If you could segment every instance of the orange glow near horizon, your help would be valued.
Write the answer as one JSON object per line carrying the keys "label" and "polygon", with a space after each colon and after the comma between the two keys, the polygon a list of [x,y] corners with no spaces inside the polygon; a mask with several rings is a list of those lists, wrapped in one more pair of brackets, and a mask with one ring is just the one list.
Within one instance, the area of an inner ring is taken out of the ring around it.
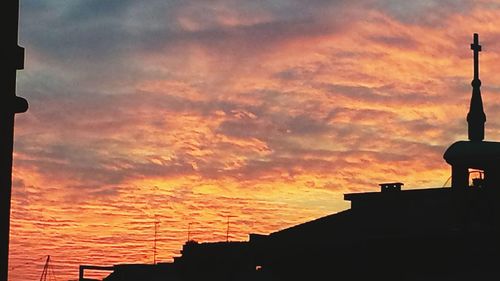
{"label": "orange glow near horizon", "polygon": [[[151,263],[153,259],[154,220],[159,220],[157,261],[171,262],[187,239],[189,224],[191,238],[200,242],[225,241],[228,216],[231,241],[247,240],[250,233],[269,233],[349,208],[343,193],[377,191],[379,182],[403,181],[406,188],[443,187],[451,172],[441,156],[450,143],[467,137],[465,118],[469,105],[472,62],[469,47],[474,32],[480,33],[482,90],[487,118],[487,139],[500,138],[500,124],[496,120],[500,102],[495,98],[500,92],[500,32],[500,6],[484,1],[431,10],[417,4],[339,4],[284,4],[281,8],[270,4],[238,5],[216,0],[217,4],[189,3],[155,10],[135,3],[122,10],[114,6],[117,14],[77,17],[72,4],[63,5],[26,3],[22,8],[20,42],[27,49],[26,69],[19,72],[18,89],[30,101],[30,111],[16,117],[16,128],[11,225],[10,280],[32,280],[40,277],[46,255],[51,255],[57,280],[77,279],[79,264],[110,265],[120,263]],[[56,25],[48,41],[40,36]]]}

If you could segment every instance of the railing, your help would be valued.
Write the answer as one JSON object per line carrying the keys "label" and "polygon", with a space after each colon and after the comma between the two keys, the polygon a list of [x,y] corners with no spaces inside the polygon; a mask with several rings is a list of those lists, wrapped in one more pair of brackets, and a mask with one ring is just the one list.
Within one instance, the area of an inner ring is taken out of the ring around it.
{"label": "railing", "polygon": [[84,276],[84,271],[86,270],[90,270],[107,271],[114,271],[114,266],[103,266],[85,265],[80,265],[79,268],[79,281],[83,281],[87,280]]}

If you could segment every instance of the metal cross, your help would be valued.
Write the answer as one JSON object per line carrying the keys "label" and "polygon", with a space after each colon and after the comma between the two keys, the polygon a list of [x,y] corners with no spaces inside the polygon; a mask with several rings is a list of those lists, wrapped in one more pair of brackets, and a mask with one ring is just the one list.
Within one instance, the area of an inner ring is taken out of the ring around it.
{"label": "metal cross", "polygon": [[479,45],[478,33],[474,33],[473,38],[473,44],[471,44],[471,50],[473,50],[474,54],[474,80],[478,80],[479,78],[479,52],[482,50],[481,45]]}

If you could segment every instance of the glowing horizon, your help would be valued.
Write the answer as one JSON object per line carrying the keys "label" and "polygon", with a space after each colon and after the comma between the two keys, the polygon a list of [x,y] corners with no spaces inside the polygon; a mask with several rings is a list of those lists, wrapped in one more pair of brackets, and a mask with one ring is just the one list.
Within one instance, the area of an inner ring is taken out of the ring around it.
{"label": "glowing horizon", "polygon": [[487,117],[486,140],[500,138],[496,112],[499,107],[500,75],[496,62],[500,56],[500,5],[492,1],[429,1],[414,3],[391,1],[362,1],[355,4],[348,1],[264,1],[259,4],[224,0],[211,2],[147,0],[147,4],[134,1],[76,1],[72,2],[21,0],[20,45],[26,48],[25,70],[18,72],[18,93],[29,100],[30,111],[16,117],[9,280],[39,279],[45,256],[51,254],[58,279],[77,279],[78,264],[152,263],[155,215],[159,221],[157,261],[172,261],[186,240],[189,223],[192,238],[198,241],[226,241],[226,217],[230,217],[230,240],[247,240],[249,233],[269,233],[350,207],[342,198],[343,193],[378,190],[378,182],[404,181],[406,188],[442,187],[451,173],[441,154],[454,141],[467,138],[466,115],[471,94],[472,54],[469,48],[473,33],[479,33],[483,51],[480,55],[483,100]]}

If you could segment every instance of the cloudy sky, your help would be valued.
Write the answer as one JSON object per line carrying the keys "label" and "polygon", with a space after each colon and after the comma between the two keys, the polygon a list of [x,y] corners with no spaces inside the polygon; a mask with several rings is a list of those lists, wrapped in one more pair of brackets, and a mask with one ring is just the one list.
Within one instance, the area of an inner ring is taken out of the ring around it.
{"label": "cloudy sky", "polygon": [[14,280],[36,279],[40,275],[45,255],[51,255],[58,279],[77,279],[78,264],[89,263],[104,265],[127,262],[153,262],[154,220],[159,221],[157,260],[170,261],[178,252],[188,235],[198,241],[225,241],[228,216],[230,240],[246,240],[249,233],[267,233],[350,207],[341,197],[347,192],[376,191],[378,182],[403,181],[406,188],[443,187],[451,172],[441,156],[450,143],[467,137],[465,118],[471,93],[472,55],[469,46],[474,32],[480,33],[482,93],[487,116],[486,139],[500,138],[498,117],[500,86],[500,3],[491,0],[472,1],[276,0],[143,0],[21,0],[20,44],[26,48],[25,69],[18,74],[18,93],[30,101],[29,111],[16,117],[10,277]]}

